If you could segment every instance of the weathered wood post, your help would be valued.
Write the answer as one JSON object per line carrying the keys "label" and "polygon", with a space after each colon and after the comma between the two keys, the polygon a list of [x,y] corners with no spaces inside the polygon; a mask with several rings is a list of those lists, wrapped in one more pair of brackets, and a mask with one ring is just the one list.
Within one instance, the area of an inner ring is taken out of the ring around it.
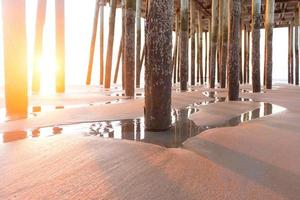
{"label": "weathered wood post", "polygon": [[124,56],[125,62],[125,75],[126,83],[125,92],[126,96],[130,96],[131,97],[135,96],[135,29],[136,7],[136,0],[126,0],[126,6],[125,4],[126,9],[125,14],[126,18],[125,19],[125,30],[124,51],[125,51]]}
{"label": "weathered wood post", "polygon": [[261,0],[252,0],[252,23],[251,27],[252,33],[252,84],[253,92],[261,92],[261,88],[260,71],[260,32],[261,4]]}
{"label": "weathered wood post", "polygon": [[294,62],[293,45],[293,39],[294,41],[293,34],[294,36],[293,31],[293,24],[290,24],[289,29],[289,78],[290,82],[288,83],[293,84],[294,84]]}
{"label": "weathered wood post", "polygon": [[222,32],[222,44],[221,49],[222,47],[221,62],[221,88],[225,88],[226,86],[226,70],[227,60],[228,42],[228,0],[224,0],[222,7],[223,11],[222,12],[223,16],[223,20],[222,25],[223,25]]}
{"label": "weathered wood post", "polygon": [[249,31],[247,29],[246,25],[245,27],[244,42],[244,84],[250,83],[249,82],[249,45],[250,47],[249,40],[249,36],[250,38]]}
{"label": "weathered wood post", "polygon": [[126,86],[126,82],[125,65],[125,51],[124,47],[125,35],[125,21],[126,17],[125,13],[126,11],[125,4],[125,0],[121,0],[122,23],[122,36],[123,34],[122,41],[123,45],[121,46],[123,47],[122,50],[122,58],[121,56],[122,60],[122,89],[125,90]]}
{"label": "weathered wood post", "polygon": [[228,3],[228,9],[229,24],[228,29],[229,35],[228,40],[229,44],[228,51],[228,59],[227,63],[228,73],[228,88],[229,86],[228,96],[229,100],[238,100],[239,96],[239,83],[240,57],[239,55],[241,38],[240,30],[241,32],[241,22],[240,24],[241,16],[241,0],[229,0]]}
{"label": "weathered wood post", "polygon": [[212,0],[212,9],[211,7],[212,12],[211,23],[210,42],[210,83],[210,88],[215,88],[215,76],[216,64],[217,50],[218,32],[218,0]]}
{"label": "weathered wood post", "polygon": [[223,29],[223,17],[224,19],[223,12],[223,3],[226,3],[222,0],[219,0],[218,11],[218,45],[217,49],[218,55],[218,63],[217,67],[218,69],[217,78],[219,83],[221,83],[221,78],[222,56],[222,47]]}
{"label": "weathered wood post", "polygon": [[205,32],[205,36],[204,34],[205,38],[205,70],[204,68],[205,72],[205,83],[207,83],[208,77],[208,67],[209,51],[209,47],[208,36],[208,32]]}
{"label": "weathered wood post", "polygon": [[136,87],[138,88],[140,87],[141,73],[141,69],[142,65],[140,64],[141,60],[141,8],[142,0],[136,0],[136,34]]}
{"label": "weathered wood post", "polygon": [[27,115],[28,99],[28,87],[27,64],[27,52],[26,33],[25,10],[25,0],[15,1],[7,0],[3,0],[2,3],[3,34],[4,56],[4,67],[5,89],[5,101],[7,116],[12,118],[17,117],[22,117]]}
{"label": "weathered wood post", "polygon": [[100,85],[103,85],[104,81],[104,17],[105,13],[104,12],[105,0],[100,0],[100,32]]}
{"label": "weathered wood post", "polygon": [[266,46],[265,53],[265,61],[266,59],[265,66],[265,72],[266,88],[268,89],[272,89],[272,85],[273,57],[273,36],[274,18],[275,0],[266,0],[266,4],[265,31],[266,31],[265,36],[266,34],[265,41]]}
{"label": "weathered wood post", "polygon": [[100,8],[99,5],[99,0],[96,0],[95,7],[94,20],[93,24],[92,39],[91,37],[90,51],[89,60],[88,69],[86,81],[86,85],[90,85],[91,83],[92,72],[93,68],[94,60],[94,56],[96,40],[97,31],[99,15]]}
{"label": "weathered wood post", "polygon": [[180,87],[182,91],[186,91],[187,90],[188,72],[188,57],[189,53],[188,49],[189,31],[189,25],[188,4],[188,0],[181,0],[181,4],[180,11],[181,14],[180,19],[181,23],[180,32]]}
{"label": "weathered wood post", "polygon": [[38,3],[36,20],[35,35],[35,44],[33,64],[32,79],[32,89],[33,93],[39,93],[40,91],[40,75],[41,77],[40,70],[40,62],[42,54],[43,44],[43,33],[45,21],[47,0],[39,0]]}
{"label": "weathered wood post", "polygon": [[295,84],[298,85],[299,85],[299,11],[298,8],[295,14]]}
{"label": "weathered wood post", "polygon": [[65,1],[63,0],[56,0],[55,6],[56,10],[56,61],[56,92],[61,93],[65,92]]}
{"label": "weathered wood post", "polygon": [[203,35],[203,30],[201,22],[201,15],[200,11],[197,12],[198,26],[198,40],[197,38],[198,44],[198,49],[197,53],[198,57],[197,62],[198,60],[198,66],[197,81],[200,82],[201,85],[204,84],[203,75],[203,43],[203,38],[202,33]]}
{"label": "weathered wood post", "polygon": [[121,61],[123,46],[123,37],[122,35],[120,40],[118,54],[117,61],[115,69],[114,79],[113,81],[115,85],[117,82],[118,77],[119,73],[120,61]]}
{"label": "weathered wood post", "polygon": [[111,5],[109,21],[109,31],[107,47],[106,61],[105,72],[105,88],[109,89],[111,85],[111,77],[112,65],[113,47],[114,42],[115,24],[116,6],[116,0],[111,0],[110,3]]}
{"label": "weathered wood post", "polygon": [[172,41],[173,19],[173,0],[152,0],[149,14],[147,18],[147,26],[146,43],[147,47],[146,56],[145,91],[145,129],[153,131],[159,131],[169,129],[171,126],[171,98],[172,76]]}
{"label": "weathered wood post", "polygon": [[177,66],[178,52],[178,48],[179,44],[178,46],[179,30],[179,17],[178,13],[176,13],[175,22],[175,34],[176,32],[175,40],[175,44],[173,48],[173,82],[175,85],[176,81]]}
{"label": "weathered wood post", "polygon": [[194,1],[192,0],[190,0],[190,28],[191,46],[191,58],[190,56],[191,62],[191,72],[190,70],[191,85],[194,86],[195,84],[195,30],[194,26],[195,16]]}

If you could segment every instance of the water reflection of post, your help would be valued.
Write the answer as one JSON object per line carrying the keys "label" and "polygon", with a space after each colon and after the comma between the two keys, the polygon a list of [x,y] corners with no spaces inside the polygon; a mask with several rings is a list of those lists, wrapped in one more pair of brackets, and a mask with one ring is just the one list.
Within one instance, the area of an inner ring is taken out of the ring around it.
{"label": "water reflection of post", "polygon": [[27,52],[26,35],[25,12],[25,0],[21,1],[3,0],[2,3],[3,35],[4,49],[4,71],[5,77],[5,100],[7,115],[9,117],[23,117],[27,115],[28,98],[27,94],[28,88],[27,63]]}
{"label": "water reflection of post", "polygon": [[136,119],[135,122],[135,132],[134,136],[135,134],[135,139],[136,141],[140,141],[141,139],[141,130],[142,132],[141,127],[141,119]]}
{"label": "water reflection of post", "polygon": [[259,118],[260,114],[260,108],[256,109],[252,111],[252,116],[251,120]]}
{"label": "water reflection of post", "polygon": [[265,116],[268,115],[272,114],[272,104],[268,103],[265,103],[264,106],[264,114]]}
{"label": "water reflection of post", "polygon": [[5,143],[12,142],[20,140],[27,138],[27,132],[25,131],[17,131],[13,132],[4,132],[3,137],[3,142]]}
{"label": "water reflection of post", "polygon": [[126,122],[122,124],[122,139],[133,140],[135,139],[134,134],[134,123],[130,122]]}

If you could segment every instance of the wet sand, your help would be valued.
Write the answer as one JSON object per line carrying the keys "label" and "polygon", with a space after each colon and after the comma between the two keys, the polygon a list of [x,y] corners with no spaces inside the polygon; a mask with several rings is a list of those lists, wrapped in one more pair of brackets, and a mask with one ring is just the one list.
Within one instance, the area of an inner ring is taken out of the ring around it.
{"label": "wet sand", "polygon": [[[102,139],[75,134],[71,135],[59,135],[45,138],[27,139],[5,144],[0,144],[0,162],[1,178],[0,189],[0,199],[24,199],[28,198],[67,199],[73,198],[78,199],[95,198],[100,199],[298,199],[300,195],[300,133],[300,88],[295,86],[279,85],[274,90],[259,94],[254,94],[246,92],[241,93],[240,97],[251,98],[257,101],[268,102],[285,107],[287,110],[280,113],[244,123],[235,127],[211,129],[184,142],[183,148],[169,149],[150,144],[123,140]],[[143,101],[139,100],[129,100],[121,104],[101,105],[90,115],[85,113],[87,108],[73,108],[42,113],[37,119],[23,120],[0,124],[0,130],[13,130],[17,127],[27,128],[54,123],[71,122],[84,119],[124,117],[133,117],[142,115]],[[225,104],[220,103],[217,110],[213,105],[205,107],[205,112],[200,115],[196,113],[191,119],[201,124],[205,113],[209,113],[207,122],[225,119],[255,107],[255,103],[247,106],[236,103]],[[173,107],[181,107],[195,102],[208,100],[200,92],[207,90],[199,87],[198,91],[173,95]],[[249,89],[249,85],[242,88]],[[129,104],[131,109],[126,110]],[[126,109],[120,113],[120,109]],[[57,119],[61,115],[61,120]]]}

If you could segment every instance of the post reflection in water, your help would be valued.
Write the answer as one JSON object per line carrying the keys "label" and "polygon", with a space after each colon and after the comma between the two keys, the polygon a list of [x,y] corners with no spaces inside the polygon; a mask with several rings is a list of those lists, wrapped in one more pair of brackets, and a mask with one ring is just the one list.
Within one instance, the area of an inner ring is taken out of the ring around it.
{"label": "post reflection in water", "polygon": [[[181,109],[174,109],[172,112],[172,120],[173,126],[168,131],[158,132],[145,131],[144,118],[129,119],[113,121],[107,121],[88,123],[81,123],[69,125],[41,128],[30,131],[25,131],[6,133],[3,134],[3,142],[5,143],[27,138],[42,137],[46,137],[58,134],[70,134],[79,133],[90,136],[97,136],[103,138],[109,138],[131,140],[154,144],[169,148],[173,148],[180,147],[184,141],[191,137],[195,136],[206,130],[218,127],[230,127],[239,125],[240,123],[255,119],[283,111],[285,108],[268,103],[260,103],[260,107],[251,111],[244,113],[225,122],[209,126],[197,126],[194,122],[189,119],[189,116],[199,110],[198,105],[206,105],[212,103],[226,101],[226,98],[214,97],[215,93],[208,94],[208,95],[215,98],[214,101],[197,103],[194,104]],[[249,99],[240,99],[243,101],[249,101]]]}

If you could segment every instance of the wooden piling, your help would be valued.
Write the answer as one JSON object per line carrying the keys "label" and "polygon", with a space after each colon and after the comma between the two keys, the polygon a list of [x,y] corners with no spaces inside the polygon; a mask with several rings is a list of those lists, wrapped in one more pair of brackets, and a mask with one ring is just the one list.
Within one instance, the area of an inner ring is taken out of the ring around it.
{"label": "wooden piling", "polygon": [[180,87],[182,91],[186,91],[187,90],[188,72],[188,60],[189,52],[188,48],[189,34],[189,26],[188,19],[189,21],[188,8],[188,0],[181,0],[181,4],[180,11],[181,15],[180,16],[181,25],[180,30]]}
{"label": "wooden piling", "polygon": [[215,80],[216,64],[217,50],[218,32],[218,0],[212,0],[212,5],[211,9],[212,13],[211,19],[210,46],[210,84],[210,88],[215,88]]}
{"label": "wooden piling", "polygon": [[114,42],[115,24],[116,6],[117,1],[115,0],[111,0],[110,5],[111,9],[110,7],[109,27],[109,31],[107,47],[106,61],[105,70],[105,88],[109,89],[111,86],[111,75],[112,65],[113,47]]}
{"label": "wooden piling", "polygon": [[197,32],[198,37],[197,42],[198,40],[198,52],[197,50],[198,60],[197,58],[198,63],[197,82],[200,82],[201,86],[202,85],[204,84],[203,75],[203,43],[203,35],[202,37],[203,31],[201,21],[201,15],[200,11],[197,12],[198,26],[198,34]]}
{"label": "wooden piling", "polygon": [[290,24],[289,29],[289,65],[290,71],[289,69],[290,75],[289,73],[290,79],[290,84],[294,84],[294,58],[293,47],[294,37],[293,24]]}
{"label": "wooden piling", "polygon": [[179,40],[178,42],[179,36],[179,17],[178,13],[176,13],[175,22],[175,30],[176,34],[175,39],[175,44],[173,50],[173,81],[174,85],[176,82],[177,76],[176,78],[177,71],[177,67],[178,51],[178,46],[179,46],[178,44]]}
{"label": "wooden piling", "polygon": [[5,91],[5,95],[6,115],[11,118],[18,117],[26,116],[27,112],[28,102],[28,95],[27,97],[28,89],[27,62],[27,52],[26,33],[25,10],[25,0],[18,1],[4,0],[2,2],[3,35],[4,59],[4,71]]}
{"label": "wooden piling", "polygon": [[149,14],[147,18],[147,31],[146,40],[147,46],[146,57],[145,90],[145,126],[147,130],[158,131],[169,129],[171,126],[171,98],[172,76],[172,46],[173,14],[173,0],[152,0]]}
{"label": "wooden piling", "polygon": [[95,7],[94,19],[92,35],[90,47],[90,51],[89,60],[87,76],[86,81],[86,85],[90,85],[91,83],[92,72],[94,60],[94,56],[96,40],[97,31],[98,25],[99,13],[100,9],[99,4],[99,0],[96,0]]}
{"label": "wooden piling", "polygon": [[241,22],[240,24],[241,16],[241,0],[229,0],[228,3],[228,14],[229,20],[228,33],[229,35],[228,40],[229,44],[228,51],[228,59],[227,63],[228,73],[228,88],[229,86],[228,96],[229,100],[238,100],[239,96],[239,81],[240,59],[239,53],[241,38],[240,30],[241,32]]}
{"label": "wooden piling", "polygon": [[104,12],[105,0],[100,0],[100,18],[99,16],[100,22],[100,85],[103,85],[104,81],[104,18],[105,14]]}
{"label": "wooden piling", "polygon": [[222,68],[221,70],[222,64],[222,52],[223,48],[222,47],[223,29],[223,17],[224,19],[223,12],[223,3],[225,3],[224,0],[219,0],[218,13],[218,45],[217,49],[218,55],[218,62],[217,67],[218,71],[217,75],[218,83],[221,83],[221,74]]}
{"label": "wooden piling", "polygon": [[56,91],[57,93],[61,93],[65,92],[65,1],[63,0],[56,0],[55,6],[56,14]]}
{"label": "wooden piling", "polygon": [[260,69],[260,27],[261,19],[260,21],[261,15],[261,0],[252,0],[252,23],[251,27],[252,35],[252,83],[253,92],[261,92],[261,88]]}
{"label": "wooden piling", "polygon": [[114,79],[113,83],[114,82],[115,85],[117,82],[119,71],[120,63],[122,55],[123,45],[123,37],[122,35],[120,40],[118,54],[117,61],[115,69]]}
{"label": "wooden piling", "polygon": [[125,16],[126,14],[125,25],[125,35],[124,46],[125,72],[126,83],[125,92],[126,96],[130,96],[131,97],[135,96],[135,28],[136,8],[136,1],[134,0],[125,0],[126,4],[125,5],[126,9]]}
{"label": "wooden piling", "polygon": [[244,43],[244,78],[243,83],[245,84],[249,83],[249,45],[250,47],[249,40],[249,32],[246,27],[245,25]]}
{"label": "wooden piling", "polygon": [[265,53],[265,61],[266,59],[265,66],[265,72],[266,88],[268,89],[272,89],[272,85],[273,57],[273,36],[274,18],[275,0],[266,0],[265,28],[265,42],[266,46]]}
{"label": "wooden piling", "polygon": [[223,15],[223,19],[222,26],[223,24],[222,33],[222,42],[221,49],[222,47],[221,60],[221,70],[220,68],[221,74],[221,88],[225,88],[226,86],[226,70],[227,60],[228,42],[228,0],[224,0],[222,7],[223,11],[222,13]]}
{"label": "wooden piling", "polygon": [[206,49],[205,54],[205,70],[204,68],[205,72],[205,83],[207,83],[208,79],[208,67],[209,51],[209,47],[208,36],[208,32],[205,32],[205,51]]}
{"label": "wooden piling", "polygon": [[136,87],[138,88],[140,87],[141,73],[141,67],[142,65],[140,64],[141,60],[140,61],[141,57],[141,8],[142,0],[136,0]]}
{"label": "wooden piling", "polygon": [[192,0],[190,0],[190,28],[191,46],[191,58],[190,56],[191,62],[191,70],[190,72],[191,86],[194,86],[195,84],[195,28],[194,24],[195,16],[194,1]]}
{"label": "wooden piling", "polygon": [[42,54],[43,44],[43,33],[46,15],[46,10],[47,0],[40,0],[38,1],[37,12],[36,20],[35,33],[35,42],[34,47],[35,45],[34,52],[33,64],[32,75],[32,89],[33,93],[39,93],[40,91],[40,75],[41,77],[40,68],[40,63]]}
{"label": "wooden piling", "polygon": [[294,42],[295,48],[295,84],[298,85],[299,85],[299,11],[298,8],[295,14],[295,44]]}

